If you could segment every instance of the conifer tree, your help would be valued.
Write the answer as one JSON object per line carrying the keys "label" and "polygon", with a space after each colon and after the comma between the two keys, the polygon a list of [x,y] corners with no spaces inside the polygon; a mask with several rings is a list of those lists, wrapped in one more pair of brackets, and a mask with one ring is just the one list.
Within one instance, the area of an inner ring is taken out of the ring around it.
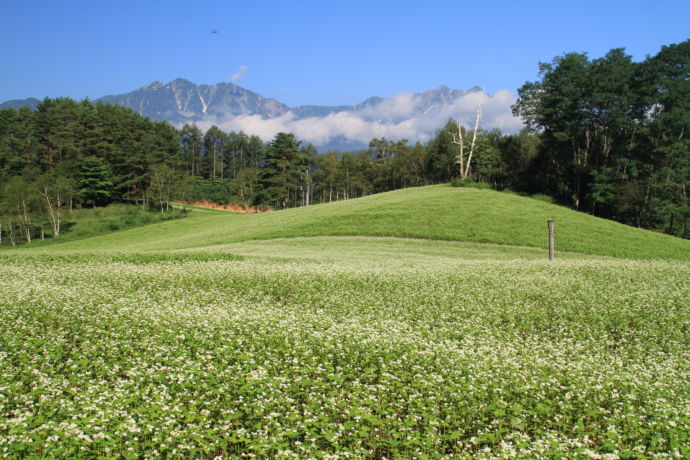
{"label": "conifer tree", "polygon": [[300,142],[296,140],[293,133],[278,133],[268,146],[265,153],[265,164],[260,173],[260,181],[263,201],[275,207],[286,208],[296,199],[292,193],[293,189],[302,180],[306,173],[306,165],[299,148]]}

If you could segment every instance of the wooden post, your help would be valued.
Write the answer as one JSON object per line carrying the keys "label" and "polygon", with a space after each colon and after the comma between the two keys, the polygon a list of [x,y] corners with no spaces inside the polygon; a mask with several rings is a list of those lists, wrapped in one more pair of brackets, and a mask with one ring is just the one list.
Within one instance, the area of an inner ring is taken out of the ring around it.
{"label": "wooden post", "polygon": [[552,220],[548,220],[549,245],[549,260],[554,260],[555,258],[555,248],[554,225],[554,221]]}

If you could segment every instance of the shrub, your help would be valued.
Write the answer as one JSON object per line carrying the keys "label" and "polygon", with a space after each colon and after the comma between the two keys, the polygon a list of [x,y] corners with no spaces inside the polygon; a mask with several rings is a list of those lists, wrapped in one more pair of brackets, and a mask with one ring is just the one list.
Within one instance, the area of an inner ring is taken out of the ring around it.
{"label": "shrub", "polygon": [[532,197],[530,198],[540,201],[553,204],[557,202],[556,201],[553,197],[543,194],[535,194],[530,196]]}
{"label": "shrub", "polygon": [[456,187],[468,187],[482,189],[489,189],[491,188],[490,184],[482,182],[476,182],[469,179],[461,179],[457,178],[451,182],[451,186]]}

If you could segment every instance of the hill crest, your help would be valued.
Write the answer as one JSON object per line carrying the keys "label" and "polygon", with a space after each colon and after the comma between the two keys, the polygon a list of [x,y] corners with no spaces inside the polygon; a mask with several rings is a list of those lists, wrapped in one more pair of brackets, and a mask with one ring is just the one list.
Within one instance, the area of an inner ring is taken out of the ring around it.
{"label": "hill crest", "polygon": [[50,250],[163,251],[217,246],[242,241],[265,239],[322,236],[379,236],[456,241],[542,248],[546,256],[548,219],[556,221],[556,252],[566,251],[592,255],[639,259],[664,259],[690,261],[690,241],[609,221],[535,199],[497,191],[435,185],[393,191],[350,200],[328,203],[261,214],[228,214],[220,212],[193,213],[187,218],[73,242],[53,245]]}

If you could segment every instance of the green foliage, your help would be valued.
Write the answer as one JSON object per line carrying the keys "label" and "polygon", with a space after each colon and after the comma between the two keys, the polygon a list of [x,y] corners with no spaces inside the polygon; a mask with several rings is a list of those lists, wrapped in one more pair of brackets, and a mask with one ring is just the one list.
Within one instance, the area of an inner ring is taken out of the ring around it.
{"label": "green foliage", "polygon": [[103,205],[108,204],[112,195],[113,182],[112,181],[112,174],[108,166],[98,157],[93,156],[82,159],[81,168],[79,173],[80,179],[78,184],[81,201],[87,206],[95,207],[98,205]]}
{"label": "green foliage", "polygon": [[156,164],[151,167],[150,178],[150,185],[148,191],[149,197],[154,200],[162,212],[171,210],[171,201],[178,200],[184,201],[188,198],[190,185],[188,178],[164,164]]}
{"label": "green foliage", "polygon": [[295,139],[294,134],[278,133],[268,146],[265,152],[265,160],[264,165],[259,174],[259,180],[262,190],[262,201],[276,208],[286,208],[298,201],[297,189],[302,186],[308,170],[308,161],[306,155],[300,151],[300,142]]}
{"label": "green foliage", "polygon": [[499,130],[483,131],[478,132],[475,150],[475,156],[472,162],[472,172],[477,181],[494,186],[501,182],[502,176],[502,172],[501,153],[499,149],[499,145],[501,134]]}
{"label": "green foliage", "polygon": [[26,243],[31,243],[32,239],[35,235],[36,213],[40,208],[40,199],[33,184],[32,178],[25,176],[11,176],[3,188],[2,201],[0,201],[0,215],[3,215],[5,222],[5,232],[9,234],[9,243],[14,247],[18,242],[19,238],[23,238]]}
{"label": "green foliage", "polygon": [[451,184],[452,187],[467,187],[481,189],[490,189],[491,185],[484,182],[480,182],[474,181],[470,179],[462,179],[458,178],[453,180]]}
{"label": "green foliage", "polygon": [[180,133],[181,153],[185,166],[185,168],[191,176],[199,175],[203,142],[202,131],[195,125],[185,124]]}
{"label": "green foliage", "polygon": [[426,165],[427,173],[430,178],[433,182],[449,182],[457,177],[458,173],[458,168],[455,162],[457,154],[457,147],[453,143],[453,138],[452,133],[458,131],[458,126],[455,120],[449,119],[446,124],[429,143],[427,147],[427,153],[428,157]]}
{"label": "green foliage", "polygon": [[541,178],[541,188],[529,185],[520,187],[529,191],[546,193],[579,209],[641,227],[663,229],[668,233],[688,237],[687,220],[690,213],[690,200],[687,193],[690,177],[690,142],[686,134],[690,128],[690,78],[690,39],[682,43],[665,47],[656,55],[636,64],[622,49],[613,49],[601,58],[590,60],[585,54],[569,53],[540,65],[540,81],[526,83],[519,91],[520,95],[513,112],[520,116],[532,130],[541,134],[540,151],[531,168],[532,176]]}
{"label": "green foliage", "polygon": [[535,194],[530,196],[532,197],[530,198],[547,203],[555,203],[555,201],[553,197],[547,195],[541,194]]}
{"label": "green foliage", "polygon": [[259,172],[256,168],[244,168],[238,172],[234,180],[230,183],[229,190],[236,202],[239,202],[246,210],[255,202],[258,188]]}
{"label": "green foliage", "polygon": [[205,132],[203,141],[205,156],[204,155],[205,164],[203,169],[206,171],[206,175],[210,175],[211,179],[218,177],[224,178],[224,157],[223,153],[227,148],[229,140],[228,135],[214,125]]}
{"label": "green foliage", "polygon": [[508,135],[501,137],[498,141],[498,148],[500,152],[502,173],[501,182],[502,187],[519,189],[529,191],[533,189],[541,190],[541,184],[536,182],[531,172],[535,165],[535,161],[538,157],[540,142],[540,137],[534,134],[530,134],[526,129],[515,135]]}
{"label": "green foliage", "polygon": [[232,179],[222,179],[208,180],[197,176],[191,184],[191,189],[187,199],[194,201],[201,201],[208,200],[214,202],[214,203],[225,204],[229,203],[232,198],[232,195],[229,189]]}

